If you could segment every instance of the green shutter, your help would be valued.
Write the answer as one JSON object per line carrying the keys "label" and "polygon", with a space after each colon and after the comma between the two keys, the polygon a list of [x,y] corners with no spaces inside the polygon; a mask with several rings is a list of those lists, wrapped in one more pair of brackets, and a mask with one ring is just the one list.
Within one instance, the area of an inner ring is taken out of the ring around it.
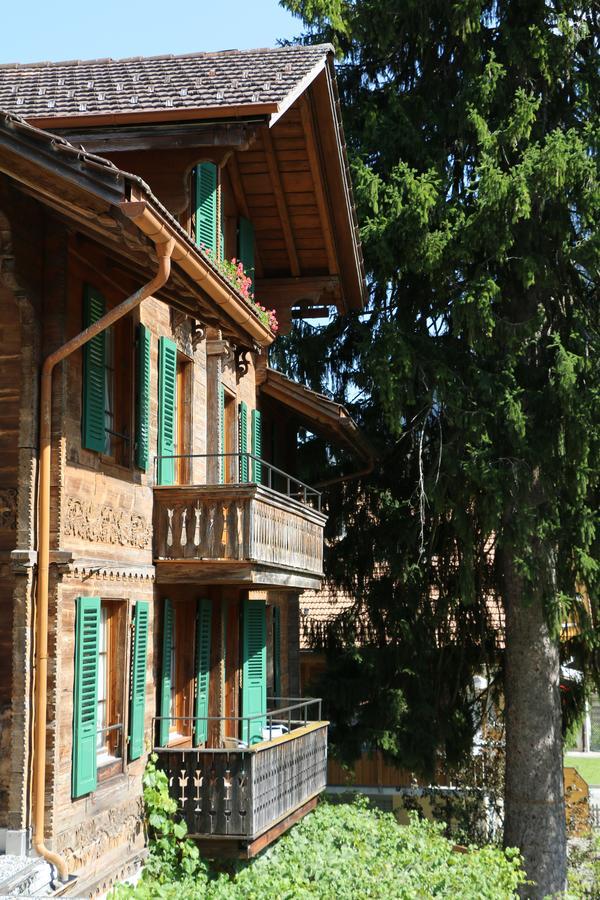
{"label": "green shutter", "polygon": [[[224,432],[225,426],[225,390],[223,384],[219,382],[218,391],[218,415],[219,419],[218,426],[219,430],[218,437],[218,454],[224,454],[225,450],[225,436]],[[219,479],[219,483],[224,483],[225,479],[225,474],[226,458],[220,455],[218,459]]]}
{"label": "green shutter", "polygon": [[254,228],[252,223],[244,217],[240,217],[239,221],[238,238],[238,252],[239,258],[243,263],[245,272],[254,280],[255,261],[254,258]]}
{"label": "green shutter", "polygon": [[240,483],[248,483],[249,477],[248,456],[246,455],[248,451],[247,444],[247,433],[248,429],[247,414],[247,404],[243,401],[239,403],[238,416],[238,424],[239,438],[238,442],[239,462],[239,477]]}
{"label": "green shutter", "polygon": [[150,385],[150,372],[151,364],[150,357],[151,345],[150,330],[140,323],[138,327],[137,354],[136,409],[136,434],[135,457],[136,465],[145,472],[148,466],[149,448]]}
{"label": "green shutter", "polygon": [[146,675],[149,617],[149,603],[144,601],[138,601],[135,606],[134,615],[134,626],[132,652],[130,698],[129,717],[129,760],[134,760],[140,757],[144,751],[144,737],[146,686]]}
{"label": "green shutter", "polygon": [[197,608],[196,655],[196,682],[195,715],[194,741],[196,746],[207,741],[208,733],[209,697],[210,670],[211,634],[211,615],[212,609],[210,600],[203,599],[198,601]]}
{"label": "green shutter", "polygon": [[[262,429],[261,414],[259,410],[253,408],[251,416],[252,455],[260,458],[262,455]],[[253,473],[252,480],[258,484],[262,484],[262,462],[253,459],[252,471]]]}
{"label": "green shutter", "polygon": [[74,675],[72,769],[72,796],[76,798],[95,790],[97,786],[97,723],[98,667],[100,612],[100,597],[78,597],[76,608],[75,667]]}
{"label": "green shutter", "polygon": [[217,170],[216,164],[209,162],[204,162],[196,166],[196,243],[205,247],[215,254],[217,246]]}
{"label": "green shutter", "polygon": [[161,337],[159,344],[159,399],[158,422],[158,483],[162,485],[174,484],[175,460],[162,457],[173,457],[175,445],[175,434],[176,374],[177,352],[175,343],[167,337]]}
{"label": "green shutter", "polygon": [[280,697],[281,691],[281,653],[280,620],[280,608],[274,605],[273,610],[273,665],[274,687],[274,693],[276,697]]}
{"label": "green shutter", "polygon": [[164,599],[163,625],[162,664],[159,705],[161,719],[159,723],[158,736],[159,746],[167,746],[169,741],[170,722],[168,718],[171,714],[171,680],[173,620],[173,609],[170,599]]}
{"label": "green shutter", "polygon": [[[99,334],[83,346],[83,387],[82,410],[82,447],[104,453],[106,440],[105,423],[105,385],[106,331]],[[85,329],[105,315],[106,305],[103,295],[93,287],[86,285],[84,289],[84,299],[83,322]]]}
{"label": "green shutter", "polygon": [[247,600],[244,602],[243,627],[242,717],[257,716],[249,721],[242,721],[242,739],[250,745],[262,740],[262,731],[266,724],[265,714],[267,705],[266,697],[266,601]]}

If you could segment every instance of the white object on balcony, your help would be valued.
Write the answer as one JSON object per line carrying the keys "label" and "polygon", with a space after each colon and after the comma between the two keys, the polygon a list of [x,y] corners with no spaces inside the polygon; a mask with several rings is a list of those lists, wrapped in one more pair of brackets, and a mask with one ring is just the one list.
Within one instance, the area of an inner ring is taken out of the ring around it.
{"label": "white object on balcony", "polygon": [[288,730],[286,726],[280,724],[267,727],[262,728],[262,737],[264,741],[268,741],[284,735],[288,733]]}

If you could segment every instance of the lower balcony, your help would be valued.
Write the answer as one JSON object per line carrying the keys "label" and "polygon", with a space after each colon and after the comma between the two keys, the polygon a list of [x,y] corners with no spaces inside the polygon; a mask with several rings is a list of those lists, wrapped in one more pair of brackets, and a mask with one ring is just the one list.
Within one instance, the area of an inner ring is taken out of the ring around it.
{"label": "lower balcony", "polygon": [[[195,839],[207,857],[253,857],[312,809],[326,785],[327,765],[327,722],[320,720],[321,702],[316,700],[294,701],[277,698],[277,704],[261,718],[262,740],[252,744],[237,737],[225,737],[225,733],[256,734],[256,722],[250,719],[216,718],[192,720],[195,729],[201,721],[209,733],[219,730],[221,735],[212,747],[196,747],[181,745],[156,747],[158,766],[168,774],[170,794],[177,804],[179,813],[187,824],[189,835]],[[184,730],[186,723],[173,719],[178,731]]]}
{"label": "lower balcony", "polygon": [[228,454],[234,458],[237,471],[237,457],[244,457],[246,471],[260,471],[260,478],[253,482],[243,481],[234,483],[161,485],[154,488],[154,551],[157,583],[232,584],[253,587],[287,587],[299,589],[319,589],[323,574],[323,533],[326,517],[320,510],[320,493],[250,454]]}

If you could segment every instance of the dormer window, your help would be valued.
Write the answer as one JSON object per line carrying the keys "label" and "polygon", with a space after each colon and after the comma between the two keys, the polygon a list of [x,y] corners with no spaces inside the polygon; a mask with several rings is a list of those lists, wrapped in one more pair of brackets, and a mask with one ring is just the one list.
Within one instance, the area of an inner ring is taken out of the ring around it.
{"label": "dormer window", "polygon": [[198,245],[211,252],[213,256],[217,257],[218,247],[218,206],[217,199],[218,187],[217,166],[211,162],[202,162],[195,167],[193,180],[194,188],[194,215],[193,220],[195,241]]}
{"label": "dormer window", "polygon": [[243,264],[245,273],[254,281],[255,273],[254,234],[254,228],[252,223],[244,217],[240,217],[238,224],[238,258]]}

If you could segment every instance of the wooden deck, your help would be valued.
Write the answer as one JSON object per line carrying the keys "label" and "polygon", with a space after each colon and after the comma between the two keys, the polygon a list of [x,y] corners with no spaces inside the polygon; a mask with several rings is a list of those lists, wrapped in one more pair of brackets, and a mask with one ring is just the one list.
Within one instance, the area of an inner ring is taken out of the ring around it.
{"label": "wooden deck", "polygon": [[212,852],[216,856],[252,856],[286,830],[314,806],[314,801],[326,786],[327,764],[327,722],[312,722],[285,735],[244,749],[220,750],[193,748],[155,748],[159,766],[168,774],[171,795],[178,805],[178,811],[186,822],[190,836],[202,843],[208,856]]}
{"label": "wooden deck", "polygon": [[319,589],[323,573],[323,532],[326,516],[309,505],[257,484],[225,484],[221,485],[163,486],[154,488],[154,554],[159,582],[186,582],[200,584],[236,584]]}

